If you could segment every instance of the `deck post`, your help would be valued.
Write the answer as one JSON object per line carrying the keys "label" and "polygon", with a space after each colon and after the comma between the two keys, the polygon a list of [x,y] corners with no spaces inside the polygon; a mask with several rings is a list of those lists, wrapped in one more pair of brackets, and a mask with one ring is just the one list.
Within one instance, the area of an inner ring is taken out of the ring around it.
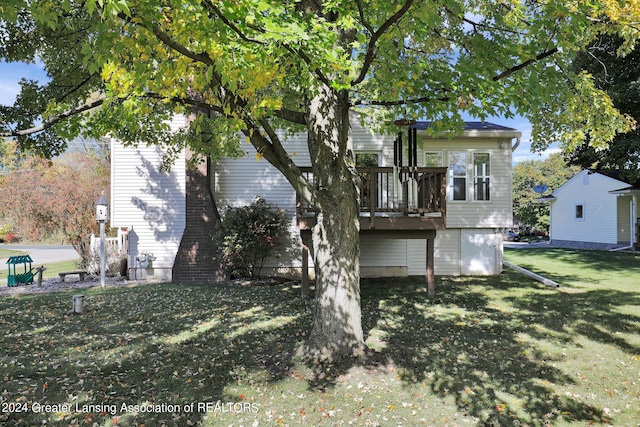
{"label": "deck post", "polygon": [[369,203],[370,221],[370,225],[369,225],[371,229],[375,228],[375,220],[377,200],[377,195],[378,191],[377,186],[377,173],[373,173],[373,168],[370,168],[368,173],[369,189]]}
{"label": "deck post", "polygon": [[426,272],[427,292],[428,296],[435,296],[434,270],[434,238],[426,238]]}
{"label": "deck post", "polygon": [[308,264],[308,254],[309,256],[308,247],[302,242],[302,286],[301,295],[302,299],[307,299],[309,295],[309,285]]}
{"label": "deck post", "polygon": [[301,238],[302,242],[301,247],[302,251],[302,271],[301,296],[303,300],[309,298],[309,276],[308,272],[309,264],[308,260],[309,256],[309,246],[311,238],[309,230],[301,230]]}

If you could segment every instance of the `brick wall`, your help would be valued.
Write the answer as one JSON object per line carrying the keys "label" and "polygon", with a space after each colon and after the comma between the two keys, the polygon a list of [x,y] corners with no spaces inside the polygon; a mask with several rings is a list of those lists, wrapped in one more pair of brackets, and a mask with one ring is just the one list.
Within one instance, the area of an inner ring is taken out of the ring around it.
{"label": "brick wall", "polygon": [[220,268],[217,258],[217,250],[213,243],[212,238],[217,229],[219,221],[217,210],[210,189],[210,182],[207,162],[202,164],[196,170],[186,169],[186,227],[180,245],[173,268],[172,279],[174,283],[213,283],[227,280],[226,272]]}

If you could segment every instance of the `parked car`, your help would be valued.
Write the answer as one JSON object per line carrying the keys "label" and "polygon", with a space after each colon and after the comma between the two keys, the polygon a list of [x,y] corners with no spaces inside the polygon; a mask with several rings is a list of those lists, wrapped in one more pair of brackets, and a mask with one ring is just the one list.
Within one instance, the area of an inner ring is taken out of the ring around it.
{"label": "parked car", "polygon": [[520,241],[520,236],[518,231],[511,229],[507,229],[503,234],[504,240],[507,241],[512,242],[516,242]]}

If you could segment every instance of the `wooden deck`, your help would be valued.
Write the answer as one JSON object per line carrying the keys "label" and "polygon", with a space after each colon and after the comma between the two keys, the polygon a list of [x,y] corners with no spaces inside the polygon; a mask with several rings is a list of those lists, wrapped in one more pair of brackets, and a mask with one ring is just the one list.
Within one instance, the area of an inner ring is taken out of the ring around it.
{"label": "wooden deck", "polygon": [[[426,282],[428,295],[434,295],[434,243],[437,230],[446,228],[446,178],[447,168],[419,167],[368,167],[357,169],[361,175],[360,190],[361,197],[360,208],[360,235],[384,239],[422,239],[426,241]],[[316,222],[316,212],[305,202],[298,197],[297,202],[297,220],[302,240],[302,293],[305,298],[309,292],[308,263],[308,251],[311,244],[311,230]],[[313,173],[311,168],[301,168],[307,179],[313,183]]]}
{"label": "wooden deck", "polygon": [[[357,168],[362,177],[360,184],[360,225],[361,233],[382,232],[379,234],[410,234],[414,231],[426,231],[446,228],[446,168],[420,167],[409,168],[377,167]],[[297,203],[297,215],[298,225],[301,230],[310,230],[315,224],[316,213],[307,203],[298,198]],[[313,174],[311,168],[301,168],[307,178],[313,183]]]}

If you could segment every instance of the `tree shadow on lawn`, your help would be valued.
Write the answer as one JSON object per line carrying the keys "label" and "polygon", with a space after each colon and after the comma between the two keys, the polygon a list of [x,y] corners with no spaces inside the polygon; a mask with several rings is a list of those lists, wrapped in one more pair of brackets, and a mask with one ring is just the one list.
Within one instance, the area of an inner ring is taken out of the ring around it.
{"label": "tree shadow on lawn", "polygon": [[[640,355],[640,346],[631,343],[624,339],[621,334],[640,336],[640,314],[636,315],[621,312],[618,308],[622,306],[631,306],[640,307],[640,293],[627,292],[605,289],[599,289],[576,293],[556,292],[552,298],[547,295],[538,293],[529,293],[522,297],[515,298],[505,297],[517,310],[529,313],[526,318],[527,322],[543,326],[546,330],[555,331],[557,339],[564,339],[572,342],[577,335],[586,337],[593,341],[615,346],[621,350],[632,355]],[[536,338],[546,338],[546,332],[539,328],[529,328],[527,333]]]}
{"label": "tree shadow on lawn", "polygon": [[[370,294],[364,289],[363,304],[374,311],[365,314],[367,329],[380,328],[386,332],[385,347],[379,352],[382,357],[394,361],[405,384],[426,383],[435,395],[452,398],[461,413],[475,418],[486,425],[545,424],[560,416],[566,421],[584,421],[601,422],[604,416],[599,409],[554,392],[551,385],[573,384],[574,379],[553,366],[553,356],[549,354],[530,354],[520,334],[530,332],[529,308],[520,312],[511,312],[492,306],[486,292],[505,290],[514,285],[503,278],[474,277],[461,280],[443,277],[437,284],[437,296],[430,300],[425,293],[390,287],[384,295],[379,289]],[[473,286],[487,287],[482,292],[474,291]],[[555,327],[549,315],[548,327]]]}
{"label": "tree shadow on lawn", "polygon": [[[99,290],[86,292],[86,314],[76,316],[69,314],[71,293],[61,293],[55,297],[15,299],[10,310],[0,310],[0,317],[11,311],[11,320],[18,330],[9,340],[0,337],[0,347],[7,359],[20,362],[0,369],[10,394],[37,403],[117,404],[118,425],[152,424],[181,425],[203,421],[207,410],[134,414],[120,412],[121,404],[139,405],[145,402],[185,406],[192,403],[244,402],[245,396],[229,394],[229,385],[276,383],[293,375],[299,361],[294,354],[307,335],[312,322],[309,301],[299,300],[299,287],[286,284],[277,286],[164,286],[103,292]],[[311,375],[304,378],[312,391],[322,391],[335,386],[339,378],[355,365],[376,369],[393,365],[406,387],[423,382],[435,396],[454,401],[458,411],[487,425],[544,424],[561,415],[567,421],[604,422],[604,416],[599,409],[554,392],[551,386],[573,384],[574,379],[553,366],[554,354],[531,351],[521,335],[536,336],[535,323],[555,331],[572,324],[577,332],[637,354],[639,349],[620,341],[612,332],[621,325],[632,333],[638,333],[637,316],[589,311],[593,307],[619,303],[638,304],[638,297],[613,291],[568,295],[538,287],[511,298],[508,293],[519,285],[513,275],[497,277],[439,278],[436,297],[430,298],[422,291],[424,278],[365,280],[362,286],[362,320],[365,333],[385,332],[379,339],[380,347],[363,358],[324,364],[308,364]],[[49,413],[32,414],[0,414],[15,425],[33,425],[43,423],[104,422],[112,416],[108,413],[70,413],[59,420]],[[503,298],[516,308],[513,312],[500,308],[487,295],[492,292],[507,293]],[[568,331],[556,339],[573,341]],[[595,331],[588,328],[590,322],[601,327]]]}
{"label": "tree shadow on lawn", "polygon": [[[197,404],[245,402],[241,396],[227,395],[226,386],[251,381],[254,373],[268,371],[267,381],[279,381],[290,371],[293,355],[311,323],[309,311],[299,297],[299,287],[283,286],[273,287],[220,285],[192,286],[157,285],[134,289],[85,291],[85,313],[77,316],[70,313],[71,292],[42,297],[14,299],[4,308],[0,300],[0,320],[9,311],[13,312],[14,333],[0,338],[0,349],[5,360],[15,360],[11,365],[0,365],[0,375],[4,380],[8,398],[36,404],[72,404],[70,413],[57,414],[52,411],[0,413],[0,424],[15,425],[58,425],[103,423],[116,420],[118,425],[195,425],[207,415],[207,407],[198,408]],[[146,403],[165,406],[153,412],[122,411],[122,405],[142,405]],[[75,410],[76,405],[109,405],[88,412]],[[185,411],[184,406],[196,404],[194,411]]]}

